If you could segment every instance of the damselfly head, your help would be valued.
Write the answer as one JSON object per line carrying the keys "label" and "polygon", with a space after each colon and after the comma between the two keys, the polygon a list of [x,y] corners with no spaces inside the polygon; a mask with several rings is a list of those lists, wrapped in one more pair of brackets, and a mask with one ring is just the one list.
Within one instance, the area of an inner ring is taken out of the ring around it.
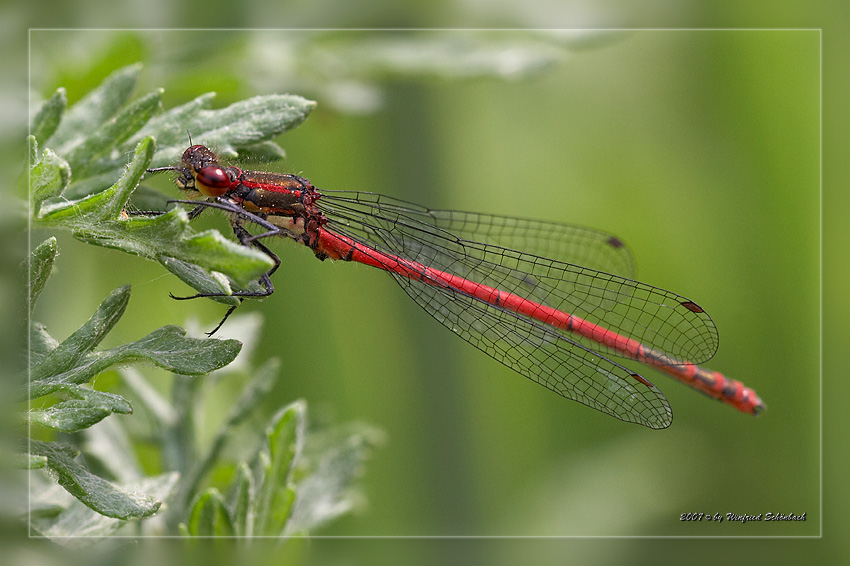
{"label": "damselfly head", "polygon": [[192,145],[184,152],[182,157],[183,167],[177,181],[179,187],[186,190],[196,190],[209,197],[221,196],[231,189],[235,180],[235,175],[231,168],[226,168],[219,164],[216,154],[204,145]]}
{"label": "damselfly head", "polygon": [[193,145],[183,152],[182,161],[186,166],[193,168],[197,173],[203,168],[212,165],[218,165],[218,158],[214,152],[205,146],[201,145]]}

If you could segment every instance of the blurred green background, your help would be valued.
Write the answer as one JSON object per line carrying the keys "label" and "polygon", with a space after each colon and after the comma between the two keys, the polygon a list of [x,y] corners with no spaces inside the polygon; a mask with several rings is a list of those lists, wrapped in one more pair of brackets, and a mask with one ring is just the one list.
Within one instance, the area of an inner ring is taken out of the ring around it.
{"label": "blurred green background", "polygon": [[[769,410],[754,420],[650,371],[645,374],[665,392],[674,410],[674,426],[660,433],[625,424],[565,400],[515,374],[453,336],[416,307],[388,276],[360,266],[317,262],[307,251],[282,241],[274,247],[283,260],[274,297],[239,309],[264,313],[265,327],[254,357],[281,356],[286,374],[269,408],[304,397],[316,418],[341,422],[359,419],[383,429],[388,440],[366,467],[362,484],[367,506],[321,533],[330,535],[817,536],[821,531],[819,248],[820,224],[820,34],[816,31],[650,31],[558,37],[508,32],[183,32],[35,31],[31,33],[31,93],[44,98],[61,85],[75,101],[114,69],[139,60],[146,64],[140,94],[164,86],[167,108],[214,89],[219,107],[254,93],[292,92],[317,100],[320,106],[303,126],[279,138],[289,158],[268,168],[303,174],[319,188],[377,191],[434,207],[464,209],[576,223],[613,231],[628,243],[637,257],[639,279],[691,297],[711,313],[722,336],[720,350],[709,365],[756,388]],[[41,299],[37,316],[60,338],[75,329],[111,289],[130,281],[135,290],[127,315],[110,339],[116,343],[135,338],[159,326],[197,317],[202,328],[213,326],[223,312],[220,305],[169,301],[168,291],[181,292],[180,283],[150,262],[78,243],[61,233],[59,269]],[[474,77],[444,69],[402,70],[374,60],[386,41],[454,45],[460,36],[495,45],[546,44],[538,73],[517,73],[511,65],[523,52],[506,50],[503,66]],[[806,522],[681,523],[678,516],[685,513],[807,513]],[[622,558],[647,547],[624,541],[615,544],[579,546],[583,556]],[[492,556],[511,559],[515,547]]]}
{"label": "blurred green background", "polygon": [[[820,529],[818,434],[819,34],[815,32],[634,32],[599,36],[576,47],[563,37],[545,38],[562,53],[540,72],[513,78],[510,57],[535,34],[467,32],[192,32],[108,33],[48,31],[32,33],[33,88],[45,95],[64,84],[73,102],[112,70],[137,59],[147,62],[140,94],[163,85],[167,107],[216,89],[220,106],[255,92],[287,90],[319,100],[319,108],[303,126],[281,138],[289,160],[271,167],[305,175],[318,187],[378,191],[428,205],[579,223],[614,231],[633,247],[641,280],[693,297],[712,314],[721,332],[721,349],[710,365],[755,387],[770,409],[756,420],[653,375],[675,408],[673,428],[655,433],[614,421],[534,386],[455,338],[423,313],[383,274],[359,266],[316,262],[310,253],[282,241],[275,246],[285,262],[276,277],[277,295],[239,310],[263,312],[266,326],[255,356],[284,358],[285,385],[268,404],[275,407],[300,397],[338,421],[363,420],[384,430],[389,440],[369,466],[363,481],[370,508],[331,527],[330,534],[392,535],[815,535]],[[170,302],[167,291],[184,292],[178,282],[140,259],[78,244],[63,234],[59,270],[39,304],[38,316],[60,337],[72,331],[110,290],[127,281],[135,285],[132,304],[113,341],[130,340],[159,326],[197,316],[203,327],[214,325],[222,306]],[[503,46],[504,78],[409,76],[376,65],[388,43],[397,54],[409,43],[423,51],[439,43],[463,59],[467,42],[485,42]],[[680,523],[680,513],[807,513],[806,523]],[[331,84],[374,99],[358,113],[322,100],[329,90],[320,76],[335,64],[363,85]],[[276,76],[278,64],[293,74]]]}

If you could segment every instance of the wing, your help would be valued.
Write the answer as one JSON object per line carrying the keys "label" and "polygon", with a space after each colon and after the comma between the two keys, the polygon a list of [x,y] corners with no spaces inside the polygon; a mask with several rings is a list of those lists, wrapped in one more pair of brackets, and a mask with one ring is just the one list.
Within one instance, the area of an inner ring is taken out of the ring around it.
{"label": "wing", "polygon": [[446,210],[432,210],[381,194],[343,191],[323,191],[323,195],[337,203],[336,210],[349,206],[360,213],[375,214],[385,217],[392,214],[405,218],[407,222],[449,233],[460,239],[485,243],[494,246],[523,251],[528,254],[582,266],[632,279],[636,276],[635,262],[632,253],[622,240],[610,233],[582,226],[512,217]]}
{"label": "wing", "polygon": [[[482,242],[476,238],[478,234],[490,235],[494,232],[487,221],[495,219],[503,242],[523,241],[532,249],[569,249],[577,257],[595,257],[598,264],[624,257],[617,246],[610,252],[602,243],[609,237],[606,233],[561,225],[561,234],[579,234],[581,238],[571,243],[559,244],[546,232],[551,223],[466,213],[435,211],[400,206],[398,201],[374,193],[333,193],[318,203],[330,220],[328,229],[351,237],[375,249],[517,295],[587,320],[666,354],[676,362],[700,364],[714,356],[718,346],[717,330],[709,315],[686,297],[615,274],[518,250]],[[618,357],[623,353],[590,341],[581,342],[590,349]],[[528,234],[545,233],[545,237],[535,240]],[[561,330],[577,341],[588,340]],[[456,233],[440,225],[460,228]],[[464,215],[470,216],[474,221],[464,222]]]}
{"label": "wing", "polygon": [[[475,241],[479,234],[503,244],[524,243],[528,249],[560,251],[574,257],[595,259],[598,265],[629,267],[632,257],[611,241],[610,234],[576,227],[479,214],[428,210],[376,194],[328,192],[318,204],[330,220],[325,229],[354,239],[370,248],[421,264],[548,305],[636,339],[679,360],[705,360],[717,349],[716,329],[707,314],[683,306],[692,303],[683,297],[624,277],[495,245]],[[624,420],[659,429],[669,425],[673,416],[662,392],[607,356],[620,353],[590,340],[450,288],[390,272],[402,288],[435,319],[479,349],[528,378],[564,396]]]}

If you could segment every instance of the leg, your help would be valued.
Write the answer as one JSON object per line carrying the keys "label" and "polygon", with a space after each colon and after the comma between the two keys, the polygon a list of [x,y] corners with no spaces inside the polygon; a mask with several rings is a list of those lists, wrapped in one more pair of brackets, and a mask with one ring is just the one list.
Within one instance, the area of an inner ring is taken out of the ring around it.
{"label": "leg", "polygon": [[268,231],[255,236],[248,234],[248,240],[242,243],[247,245],[255,240],[265,237],[281,234],[282,230],[262,217],[248,211],[236,204],[222,197],[216,197],[216,201],[197,201],[173,199],[168,201],[170,203],[178,203],[193,204],[197,207],[190,212],[190,217],[194,218],[201,212],[197,209],[208,208],[216,208],[230,213],[258,225]]}
{"label": "leg", "polygon": [[[167,203],[177,202],[184,203],[197,204],[188,214],[189,219],[192,220],[198,217],[206,207],[193,201],[172,200],[168,200]],[[136,211],[123,211],[129,216],[159,216],[165,214],[169,211],[160,210],[144,211],[134,210]]]}
{"label": "leg", "polygon": [[[267,297],[274,293],[274,288],[271,277],[281,264],[280,258],[266,246],[257,239],[263,237],[280,234],[281,230],[264,219],[243,209],[237,205],[220,197],[215,202],[175,200],[168,201],[197,205],[189,214],[190,219],[197,217],[204,209],[208,207],[221,209],[231,213],[230,220],[235,236],[243,246],[257,248],[274,261],[274,267],[260,277],[259,282],[263,286],[263,291],[239,291],[231,294],[221,293],[199,293],[190,296],[180,297],[169,294],[175,300],[188,300],[197,298],[223,296],[231,296],[241,298],[247,297],[260,298]],[[242,218],[268,229],[265,233],[255,236],[250,233],[242,224]],[[208,337],[215,334],[239,305],[233,305],[228,310],[220,322],[212,331],[207,333]]]}
{"label": "leg", "polygon": [[[274,293],[274,287],[270,278],[281,264],[280,258],[266,246],[259,241],[251,239],[255,237],[247,231],[237,219],[232,219],[231,222],[234,232],[241,244],[247,247],[255,247],[268,256],[274,262],[274,266],[266,273],[261,276],[259,281],[263,288],[261,291],[238,291],[230,294],[224,293],[199,293],[189,296],[178,296],[170,295],[173,299],[180,300],[189,300],[197,298],[230,296],[237,297],[246,297],[261,298],[269,296]],[[235,305],[228,314],[235,308]]]}
{"label": "leg", "polygon": [[[280,258],[266,246],[260,242],[255,240],[251,240],[252,236],[236,219],[231,220],[234,233],[242,245],[249,246],[254,246],[267,255],[273,260],[275,264],[272,269],[263,275],[259,280],[264,288],[264,292],[248,292],[248,291],[233,293],[232,296],[243,297],[256,297],[260,298],[268,296],[274,293],[274,287],[270,278],[280,265]],[[211,337],[216,333],[235,310],[238,305],[233,305],[228,310],[217,326],[211,331],[206,334]],[[201,293],[188,297],[171,297],[179,300],[203,297],[219,296],[215,294],[205,294]]]}

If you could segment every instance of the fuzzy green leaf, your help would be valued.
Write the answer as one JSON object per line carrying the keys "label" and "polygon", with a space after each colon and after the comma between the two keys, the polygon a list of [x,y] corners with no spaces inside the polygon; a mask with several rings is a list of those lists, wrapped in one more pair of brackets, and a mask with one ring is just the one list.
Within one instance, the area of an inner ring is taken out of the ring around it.
{"label": "fuzzy green leaf", "polygon": [[[71,172],[69,164],[50,150],[45,150],[41,159],[32,161],[30,172],[30,199],[33,209],[37,210],[43,201],[51,197],[57,197],[68,187],[71,177]],[[37,153],[35,138],[29,138],[32,153]]]}
{"label": "fuzzy green leaf", "polygon": [[271,478],[279,484],[285,482],[290,476],[302,447],[306,416],[306,403],[302,401],[296,401],[278,412],[272,419],[270,425],[266,431],[268,447],[273,473]]}
{"label": "fuzzy green leaf", "polygon": [[33,308],[50,275],[56,258],[58,254],[57,242],[55,237],[51,237],[40,244],[31,252],[29,262],[29,292],[30,310]]}
{"label": "fuzzy green leaf", "polygon": [[211,272],[220,272],[244,287],[272,268],[273,262],[265,254],[227,239],[214,230],[197,233],[192,232],[186,212],[181,207],[157,216],[127,216],[122,214],[132,193],[151,161],[154,151],[154,141],[146,137],[138,144],[134,158],[116,184],[104,191],[74,201],[60,200],[44,203],[35,218],[41,223],[71,230],[76,238],[85,242],[117,249],[159,262],[168,268],[168,263],[174,259],[196,265],[208,279],[215,279]]}
{"label": "fuzzy green leaf", "polygon": [[264,141],[258,143],[242,147],[239,152],[240,157],[248,162],[265,163],[285,159],[286,153],[280,146],[273,142],[269,141]]}
{"label": "fuzzy green leaf", "polygon": [[59,342],[48,333],[44,325],[35,321],[31,321],[30,326],[30,360],[33,366],[37,365],[44,356],[55,348],[59,346]]}
{"label": "fuzzy green leaf", "polygon": [[197,121],[198,117],[202,111],[211,109],[215,94],[211,92],[200,95],[189,102],[165,111],[154,117],[141,129],[127,140],[123,146],[131,147],[141,141],[144,137],[151,136],[155,137],[160,148],[164,147],[183,146],[188,147],[188,130],[181,128]]}
{"label": "fuzzy green leaf", "polygon": [[[197,99],[189,103],[190,109],[176,109],[178,119],[169,121],[153,120],[138,135],[154,135],[157,139],[160,147],[152,166],[167,166],[179,162],[182,154],[188,145],[188,134],[192,134],[192,143],[201,143],[216,149],[219,155],[236,156],[239,148],[253,147],[297,126],[304,121],[317,104],[298,95],[284,94],[255,97],[237,102],[225,108],[212,110],[205,109],[203,105],[208,99]],[[268,155],[275,153],[282,154],[282,149],[271,150],[269,144],[264,144],[263,151]]]}
{"label": "fuzzy green leaf", "polygon": [[[291,484],[276,486],[270,493],[270,500],[258,500],[258,505],[266,514],[262,515],[256,514],[255,523],[255,535],[264,536],[281,537],[286,531],[286,526],[296,500],[296,487]],[[264,505],[264,501],[268,501],[268,505]]]}
{"label": "fuzzy green leaf", "polygon": [[112,393],[95,390],[85,387],[74,385],[60,389],[74,399],[87,403],[92,406],[100,406],[112,412],[123,414],[129,414],[133,412],[132,405],[124,397]]}
{"label": "fuzzy green leaf", "polygon": [[143,494],[126,491],[92,474],[73,459],[77,452],[74,448],[59,444],[31,440],[30,449],[32,454],[47,458],[47,466],[62,487],[88,507],[105,516],[122,519],[135,519],[150,516],[159,509],[161,502],[152,497]]}
{"label": "fuzzy green leaf", "polygon": [[134,64],[115,71],[94,90],[88,94],[81,100],[68,109],[50,141],[53,148],[60,154],[65,154],[114,116],[129,99],[136,85],[142,70],[142,64]]}
{"label": "fuzzy green leaf", "polygon": [[111,157],[105,157],[99,162],[96,170],[86,171],[92,177],[76,179],[67,196],[75,198],[98,191],[110,174],[117,174],[123,164],[122,155],[132,150],[133,146],[148,136],[156,137],[159,149],[152,166],[164,166],[176,164],[189,143],[189,134],[195,143],[205,143],[215,148],[221,155],[236,156],[238,150],[244,149],[251,155],[260,154],[268,158],[281,158],[284,154],[283,150],[270,140],[281,133],[297,126],[309,115],[316,103],[296,95],[272,95],[256,97],[236,103],[222,109],[209,109],[215,93],[207,93],[181,106],[172,109],[150,119],[148,123],[117,147],[117,153]]}
{"label": "fuzzy green leaf", "polygon": [[68,386],[61,389],[74,399],[60,402],[44,409],[31,410],[28,414],[29,421],[63,432],[73,432],[87,428],[103,419],[113,412],[127,414],[132,412],[132,408],[129,402],[121,396],[110,393],[98,391],[78,386]]}
{"label": "fuzzy green leaf", "polygon": [[246,463],[242,462],[237,466],[237,476],[234,483],[233,526],[235,535],[241,537],[251,536],[253,528],[251,512],[254,492],[253,477],[250,469]]}
{"label": "fuzzy green leaf", "polygon": [[[137,100],[86,138],[65,156],[76,175],[82,177],[88,176],[89,169],[99,169],[93,165],[98,159],[105,156],[119,143],[137,132],[151,117],[160,107],[163,90],[159,89]],[[111,170],[113,158],[100,165],[99,170]]]}
{"label": "fuzzy green leaf", "polygon": [[186,337],[184,329],[176,326],[166,326],[156,330],[140,340],[108,351],[121,350],[120,355],[123,359],[148,359],[158,366],[173,372],[185,375],[203,375],[227,365],[238,355],[242,345],[238,340],[201,339]]}
{"label": "fuzzy green leaf", "polygon": [[[257,370],[236,401],[231,407],[227,417],[215,434],[208,448],[198,462],[187,475],[183,483],[185,487],[185,493],[190,494],[194,493],[199,482],[219,457],[227,440],[238,425],[254,411],[259,403],[266,397],[273,387],[277,380],[280,363],[278,359],[273,358]],[[186,495],[187,500],[190,495]]]}
{"label": "fuzzy green leaf", "polygon": [[[80,547],[94,543],[100,538],[112,535],[128,524],[123,518],[113,518],[105,516],[86,506],[79,501],[74,501],[69,505],[58,508],[58,512],[32,519],[32,526],[37,532],[46,537],[55,540],[64,547]],[[117,489],[124,493],[136,494],[141,493],[152,499],[163,501],[167,499],[177,483],[178,473],[167,473],[119,485]],[[44,494],[45,500],[41,500],[42,492],[31,492],[31,505],[46,508],[53,499],[47,499],[50,494]]]}
{"label": "fuzzy green leaf", "polygon": [[24,465],[20,467],[28,469],[40,469],[46,467],[48,461],[47,457],[43,456],[39,456],[31,454],[27,454],[22,457],[22,461]]}
{"label": "fuzzy green leaf", "polygon": [[198,339],[185,337],[185,330],[176,326],[166,326],[158,329],[141,339],[109,350],[93,352],[66,370],[32,382],[30,391],[33,398],[55,391],[68,384],[78,384],[86,382],[113,365],[145,360],[167,370],[186,375],[202,375],[225,366],[235,358],[241,348],[241,343],[235,340]]}
{"label": "fuzzy green leaf", "polygon": [[48,100],[44,102],[32,120],[30,128],[30,135],[43,143],[49,139],[56,130],[61,120],[67,106],[67,96],[64,88],[59,88]]}
{"label": "fuzzy green leaf", "polygon": [[[90,427],[83,431],[84,440],[82,446],[87,462],[91,465],[97,465],[98,470],[103,470],[103,474],[124,485],[138,481],[143,474],[139,456],[146,457],[144,453],[137,454],[135,450],[138,446],[131,441],[130,423],[125,419],[112,418],[104,420],[96,426]],[[159,429],[152,423],[147,430],[155,431]],[[126,367],[123,372],[134,369]]]}
{"label": "fuzzy green leaf", "polygon": [[[256,97],[219,109],[210,109],[214,94],[203,95],[188,103],[158,115],[162,90],[155,91],[126,106],[142,67],[134,65],[115,72],[96,89],[67,111],[50,142],[55,152],[48,150],[31,168],[32,200],[36,223],[71,230],[80,241],[120,250],[159,262],[200,293],[221,293],[214,300],[233,306],[240,301],[229,294],[247,289],[273,267],[273,261],[259,250],[244,246],[213,231],[196,234],[190,229],[188,218],[182,208],[156,216],[127,216],[128,201],[148,167],[175,164],[188,144],[188,134],[228,155],[235,155],[238,148],[250,153],[273,157],[283,156],[283,150],[269,140],[275,136],[300,124],[315,107],[315,103],[296,95],[273,95]],[[126,168],[126,156],[135,146],[134,157]],[[31,156],[37,152],[34,138],[30,145]],[[154,137],[160,140],[159,151],[154,150]]]}
{"label": "fuzzy green leaf", "polygon": [[123,315],[130,297],[130,286],[122,286],[111,293],[98,307],[96,311],[88,321],[57,347],[51,350],[48,354],[32,367],[30,375],[33,384],[43,380],[52,380],[50,376],[57,376],[79,365],[84,365],[84,359],[90,351],[95,348]]}
{"label": "fuzzy green leaf", "polygon": [[137,145],[134,156],[116,183],[104,191],[76,200],[69,200],[66,194],[61,200],[57,199],[43,204],[36,212],[36,220],[45,223],[73,229],[83,229],[98,221],[117,220],[149,164],[155,151],[155,141],[147,137]]}
{"label": "fuzzy green leaf", "polygon": [[75,432],[87,428],[109,416],[110,411],[102,407],[92,406],[85,402],[76,400],[59,403],[42,410],[33,410],[28,414],[29,422],[33,424],[38,424],[62,432]]}
{"label": "fuzzy green leaf", "polygon": [[353,490],[364,464],[375,448],[383,442],[383,435],[377,429],[360,425],[353,426],[308,435],[302,462],[307,464],[299,467],[298,474],[305,476],[297,482],[298,497],[284,533],[291,534],[311,531],[352,510],[358,499]]}
{"label": "fuzzy green leaf", "polygon": [[262,482],[259,489],[255,514],[255,534],[262,536],[278,536],[283,532],[295,499],[295,488],[290,484],[292,472],[303,445],[306,405],[303,401],[297,401],[278,412],[273,418],[266,432],[268,452],[263,464],[264,472]]}
{"label": "fuzzy green leaf", "polygon": [[193,234],[190,227],[188,216],[184,209],[176,208],[168,213],[152,217],[136,217],[126,220],[103,222],[89,228],[74,230],[74,236],[84,242],[115,249],[157,261],[199,292],[231,292],[229,282],[213,272],[220,273],[232,279],[241,287],[249,285],[271,269],[275,263],[261,252],[228,239],[215,229]]}
{"label": "fuzzy green leaf", "polygon": [[171,371],[187,375],[200,375],[218,369],[231,362],[241,349],[241,344],[234,340],[204,340],[185,337],[185,330],[175,326],[166,326],[156,330],[142,339],[104,351],[93,351],[122,316],[129,299],[129,286],[123,286],[116,290],[101,303],[93,316],[85,324],[59,345],[40,327],[35,327],[30,334],[39,339],[38,355],[32,367],[29,394],[33,398],[89,381],[96,375],[115,364],[141,360],[146,360]]}
{"label": "fuzzy green leaf", "polygon": [[[162,264],[166,269],[195,290],[202,294],[220,294],[231,295],[235,290],[231,284],[230,280],[222,274],[216,271],[211,271],[194,264],[165,256],[162,260]],[[211,296],[212,300],[231,306],[240,304],[240,299],[232,296]],[[210,232],[210,237],[216,237],[217,232]]]}
{"label": "fuzzy green leaf", "polygon": [[27,157],[30,168],[34,165],[39,161],[38,154],[38,142],[35,136],[30,135],[26,137],[27,145]]}
{"label": "fuzzy green leaf", "polygon": [[233,536],[234,532],[233,524],[230,515],[218,490],[211,488],[200,495],[193,505],[187,527],[188,534],[192,536],[213,537],[224,537]]}

